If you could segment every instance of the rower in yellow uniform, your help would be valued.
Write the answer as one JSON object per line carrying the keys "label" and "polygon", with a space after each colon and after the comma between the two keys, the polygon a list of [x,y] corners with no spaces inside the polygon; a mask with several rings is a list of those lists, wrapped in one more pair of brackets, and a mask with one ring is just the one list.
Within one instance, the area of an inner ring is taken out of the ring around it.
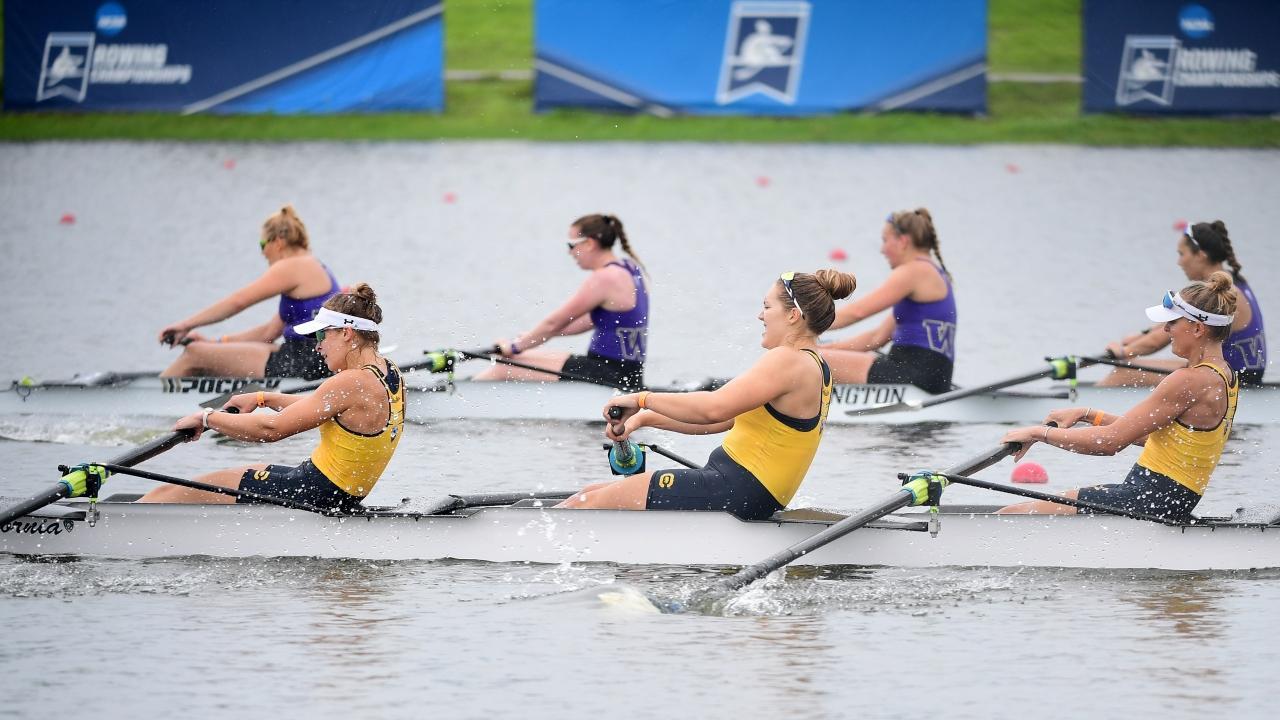
{"label": "rower in yellow uniform", "polygon": [[[1183,522],[1188,521],[1222,455],[1236,411],[1240,381],[1223,354],[1223,341],[1230,335],[1238,300],[1229,274],[1219,271],[1209,276],[1206,282],[1193,282],[1177,293],[1167,292],[1161,305],[1148,308],[1147,315],[1169,335],[1174,354],[1187,361],[1188,366],[1170,373],[1147,398],[1120,416],[1088,408],[1070,408],[1050,413],[1046,420],[1059,427],[1043,425],[1017,429],[1006,434],[1003,440],[1024,443],[1018,458],[1035,442],[1043,442],[1080,454],[1113,455],[1133,443],[1145,447],[1123,483],[1068,490],[1063,496]],[[1002,512],[1072,514],[1089,511],[1045,500],[1007,506]],[[1072,428],[1083,421],[1091,427]]]}
{"label": "rower in yellow uniform", "polygon": [[[765,519],[788,504],[799,488],[816,453],[831,399],[832,372],[817,351],[817,338],[835,319],[835,300],[849,296],[856,284],[852,275],[828,269],[812,273],[786,273],[768,288],[759,318],[765,324],[761,344],[767,351],[748,371],[713,392],[655,393],[646,391],[612,398],[605,407],[606,435],[615,441],[624,440],[637,429],[646,426],[690,434],[728,433],[721,447],[712,452],[705,468],[665,470],[637,474],[614,482],[589,485],[559,506],[572,508],[657,509],[729,512],[744,519]],[[624,409],[621,419],[609,419],[609,410],[615,406]]]}
{"label": "rower in yellow uniform", "polygon": [[[174,429],[195,429],[194,441],[206,429],[214,429],[232,438],[270,443],[318,427],[321,440],[307,461],[295,466],[261,464],[218,471],[198,478],[200,482],[336,509],[355,509],[375,486],[393,456],[404,427],[404,389],[399,369],[377,353],[382,312],[372,288],[362,283],[351,292],[335,295],[326,301],[313,320],[294,326],[299,335],[316,337],[317,348],[329,370],[335,373],[308,396],[261,392],[236,395],[223,407],[240,413],[205,411],[187,416],[174,425]],[[253,502],[244,499],[176,486],[164,486],[145,494],[141,502],[196,503]],[[252,413],[265,406],[280,413]]]}

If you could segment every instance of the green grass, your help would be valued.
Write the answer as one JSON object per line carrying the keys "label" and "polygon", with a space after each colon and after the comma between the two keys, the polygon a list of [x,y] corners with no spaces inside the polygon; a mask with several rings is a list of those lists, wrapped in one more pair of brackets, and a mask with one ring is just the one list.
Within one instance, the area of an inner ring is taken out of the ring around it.
{"label": "green grass", "polygon": [[[909,113],[874,116],[852,113],[804,118],[699,117],[660,118],[575,111],[533,114],[531,82],[494,81],[448,83],[445,112],[439,115],[414,113],[326,116],[177,116],[166,114],[86,114],[0,113],[0,139],[23,140],[62,139],[299,140],[506,138],[541,140],[651,140],[676,141],[938,143],[1040,142],[1109,145],[1280,147],[1280,122],[1269,119],[1152,118],[1079,114],[1081,86],[1069,83],[1044,84],[998,83],[990,84],[988,117]],[[992,72],[1078,73],[1080,69],[1080,0],[990,0],[990,62]],[[528,68],[532,65],[532,0],[449,0],[446,18],[446,68],[500,71]]]}

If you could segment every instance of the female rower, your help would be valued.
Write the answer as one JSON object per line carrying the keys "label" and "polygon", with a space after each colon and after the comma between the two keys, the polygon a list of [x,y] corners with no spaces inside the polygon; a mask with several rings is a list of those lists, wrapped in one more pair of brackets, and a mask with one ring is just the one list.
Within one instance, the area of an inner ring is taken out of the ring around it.
{"label": "female rower", "polygon": [[[297,333],[293,326],[311,319],[325,302],[339,290],[338,282],[331,271],[310,253],[307,231],[291,205],[286,205],[263,223],[259,245],[269,267],[258,279],[187,319],[164,328],[160,333],[161,343],[186,345],[185,352],[161,375],[167,377],[202,375],[245,377],[300,377],[314,380],[330,374],[312,338]],[[265,324],[211,341],[193,329],[227,319],[255,304],[276,295],[280,297],[277,313]],[[285,340],[278,346],[274,341],[282,335]]]}
{"label": "female rower", "polygon": [[834,301],[848,296],[857,284],[853,275],[828,269],[811,274],[787,272],[767,289],[759,319],[765,324],[761,344],[767,351],[749,370],[715,391],[683,393],[643,392],[612,398],[605,407],[606,419],[611,406],[624,408],[622,420],[610,420],[605,434],[615,441],[624,439],[639,428],[647,426],[689,434],[728,433],[721,447],[713,451],[705,468],[666,470],[638,474],[617,481],[590,485],[559,506],[574,508],[652,509],[726,511],[745,519],[763,519],[786,506],[800,486],[816,453],[831,398],[832,374],[816,349],[817,336],[829,326],[835,315]]}
{"label": "female rower", "polygon": [[[306,503],[325,508],[348,509],[358,506],[376,484],[396,449],[404,425],[404,393],[399,369],[377,353],[382,312],[372,288],[361,283],[353,291],[332,296],[310,321],[293,327],[300,334],[315,336],[317,351],[332,374],[311,395],[288,395],[270,391],[234,395],[224,408],[236,408],[241,414],[205,410],[180,419],[174,429],[194,429],[193,441],[206,429],[212,429],[244,441],[273,442],[319,427],[320,440],[309,459],[296,466],[258,464],[219,471],[197,478],[200,482]],[[176,503],[228,503],[253,501],[176,486],[164,486],[147,493],[140,501]],[[264,406],[280,412],[251,414],[253,410]]]}
{"label": "female rower", "polygon": [[[831,367],[837,383],[909,383],[933,394],[951,390],[957,316],[951,278],[940,255],[938,239],[929,210],[920,208],[913,211],[899,211],[888,216],[882,229],[881,251],[893,271],[882,285],[838,309],[830,329],[840,329],[892,307],[892,311],[876,328],[847,339],[824,344],[819,350]],[[874,353],[891,340],[893,344],[887,356]]]}
{"label": "female rower", "polygon": [[[497,344],[503,356],[518,358],[521,363],[627,390],[642,388],[649,315],[649,297],[642,266],[633,252],[620,220],[614,216],[596,214],[581,217],[570,226],[567,241],[568,251],[580,267],[591,273],[572,296],[531,330]],[[498,364],[477,375],[476,380],[555,381],[557,375]],[[587,355],[572,355],[566,352],[548,350],[530,351],[557,336],[581,334],[589,330],[593,331]],[[619,259],[612,250],[616,242],[630,259]]]}
{"label": "female rower", "polygon": [[[1189,364],[1165,377],[1147,398],[1120,416],[1088,408],[1071,408],[1053,412],[1046,419],[1059,427],[1035,426],[1009,431],[1003,440],[1024,443],[1019,459],[1034,442],[1043,442],[1080,454],[1113,455],[1131,444],[1144,444],[1143,451],[1123,483],[1068,490],[1063,496],[1185,522],[1205,491],[1230,433],[1238,399],[1239,380],[1223,356],[1223,342],[1230,332],[1238,302],[1228,273],[1215,271],[1205,282],[1193,282],[1177,293],[1167,292],[1162,304],[1148,309],[1146,314],[1170,336],[1173,352]],[[1001,512],[1071,514],[1088,511],[1043,500],[1005,507]],[[1072,428],[1076,423],[1087,423],[1090,427]]]}
{"label": "female rower", "polygon": [[[1237,311],[1230,332],[1223,345],[1223,352],[1228,365],[1239,374],[1241,381],[1246,384],[1261,384],[1267,361],[1263,319],[1257,299],[1241,274],[1241,266],[1235,255],[1225,224],[1218,220],[1211,223],[1188,224],[1177,245],[1178,265],[1190,281],[1206,281],[1213,273],[1225,270],[1224,264],[1229,265],[1233,280]],[[1112,357],[1126,359],[1152,354],[1170,345],[1169,336],[1159,324],[1107,346],[1106,353]],[[1121,385],[1134,386],[1157,385],[1164,375],[1126,368],[1117,368],[1097,384],[1105,386]],[[1187,364],[1180,360],[1146,360],[1141,364],[1173,370]]]}

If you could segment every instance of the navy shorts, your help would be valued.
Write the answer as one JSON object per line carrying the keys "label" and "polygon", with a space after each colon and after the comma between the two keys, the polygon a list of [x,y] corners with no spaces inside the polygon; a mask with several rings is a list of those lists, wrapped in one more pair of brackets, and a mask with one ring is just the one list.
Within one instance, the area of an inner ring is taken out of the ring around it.
{"label": "navy shorts", "polygon": [[266,377],[293,377],[314,380],[328,377],[333,374],[326,364],[324,358],[316,351],[316,340],[309,338],[286,339],[278,350],[272,352],[268,357],[264,372]]}
{"label": "navy shorts", "polygon": [[765,520],[784,507],[749,471],[733,461],[721,447],[711,453],[705,469],[678,469],[655,471],[651,474],[646,506],[649,510],[725,511],[745,520]]}
{"label": "navy shorts", "polygon": [[951,383],[953,364],[947,356],[923,347],[895,344],[886,356],[876,358],[868,370],[867,382],[878,384],[910,384],[932,394],[944,393],[952,389]]}
{"label": "navy shorts", "polygon": [[[343,510],[359,509],[362,498],[351,495],[332,483],[309,459],[298,466],[270,465],[261,470],[247,470],[241,477],[240,490],[277,498],[305,503],[326,509]],[[236,503],[254,504],[260,502],[250,498],[237,497]]]}
{"label": "navy shorts", "polygon": [[[1192,519],[1191,513],[1202,496],[1164,475],[1135,464],[1123,483],[1081,488],[1078,492],[1077,499],[1119,509],[1144,513],[1184,524]],[[1094,512],[1086,508],[1078,508],[1078,513],[1087,514]]]}
{"label": "navy shorts", "polygon": [[614,387],[624,391],[637,391],[643,388],[643,364],[639,363],[609,358],[593,353],[585,355],[571,355],[565,362],[561,372],[589,381]]}

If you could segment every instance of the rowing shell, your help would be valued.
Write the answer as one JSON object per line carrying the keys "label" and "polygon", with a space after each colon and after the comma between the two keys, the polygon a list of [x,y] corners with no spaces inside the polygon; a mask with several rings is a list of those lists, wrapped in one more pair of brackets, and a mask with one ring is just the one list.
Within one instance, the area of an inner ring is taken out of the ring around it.
{"label": "rowing shell", "polygon": [[[522,500],[511,505],[465,508],[431,515],[384,508],[353,516],[331,517],[298,510],[258,505],[135,504],[107,499],[92,510],[84,500],[64,501],[0,526],[0,554],[92,556],[133,559],[202,555],[221,557],[308,557],[407,560],[457,559],[502,562],[609,562],[630,564],[747,565],[825,529],[843,516],[811,510],[783,511],[767,521],[743,521],[724,513],[669,511],[572,510],[548,508],[550,501]],[[798,564],[913,567],[974,566],[1198,570],[1227,570],[1280,567],[1280,526],[1209,519],[1190,526],[1169,526],[1110,516],[995,515],[993,507],[957,506],[943,509],[932,523],[928,512],[906,511],[891,515],[816,550]]]}
{"label": "rowing shell", "polygon": [[[862,415],[847,413],[932,397],[917,388],[904,385],[838,385],[834,387],[828,424],[951,422],[1040,423],[1050,411],[1068,405],[1086,406],[1120,414],[1150,394],[1149,388],[1102,388],[1082,382],[1074,392],[1065,386],[1044,383],[1026,391],[997,391],[939,404],[924,409]],[[255,382],[269,390],[286,391],[302,382],[295,379],[191,378],[128,377],[109,374],[65,381],[24,385],[14,382],[7,391],[0,391],[0,414],[128,415],[178,417],[197,410],[200,402],[224,393],[244,391]],[[514,419],[584,421],[600,420],[603,404],[617,392],[610,388],[579,382],[549,382],[545,383],[441,381],[440,376],[422,372],[406,373],[408,419],[417,423],[446,419]],[[1280,424],[1280,387],[1244,388],[1235,420],[1237,424]],[[668,387],[669,392],[699,389],[701,383]]]}

